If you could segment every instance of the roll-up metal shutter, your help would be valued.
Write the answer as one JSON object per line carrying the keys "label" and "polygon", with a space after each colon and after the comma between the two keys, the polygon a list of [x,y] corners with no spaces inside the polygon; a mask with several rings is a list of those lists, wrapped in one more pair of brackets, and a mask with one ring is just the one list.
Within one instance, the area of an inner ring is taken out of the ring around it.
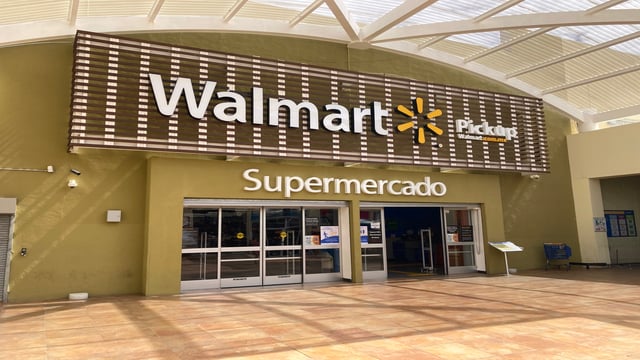
{"label": "roll-up metal shutter", "polygon": [[0,214],[0,303],[5,301],[4,297],[6,293],[6,284],[8,272],[8,256],[10,233],[11,215]]}

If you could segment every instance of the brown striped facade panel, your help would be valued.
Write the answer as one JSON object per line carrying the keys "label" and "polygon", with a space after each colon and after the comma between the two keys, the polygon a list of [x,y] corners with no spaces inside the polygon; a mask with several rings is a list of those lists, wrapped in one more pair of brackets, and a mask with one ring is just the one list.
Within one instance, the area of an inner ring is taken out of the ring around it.
{"label": "brown striped facade panel", "polygon": [[[428,166],[530,172],[549,172],[549,163],[542,101],[538,99],[429,83],[380,75],[364,74],[293,63],[141,41],[96,33],[78,32],[74,49],[73,91],[69,138],[69,147],[121,148],[162,151],[375,163],[407,164]],[[166,102],[175,107],[172,114],[162,115],[154,94],[150,74],[159,74]],[[207,109],[200,118],[194,118],[187,103],[187,95],[176,85],[188,78],[196,105]],[[518,132],[511,137],[473,134],[471,129],[506,128]],[[294,105],[293,110],[282,105],[277,112],[277,121],[270,122],[269,101],[282,101]],[[400,105],[407,107],[413,116],[397,109]],[[172,102],[178,94],[177,103]]]}

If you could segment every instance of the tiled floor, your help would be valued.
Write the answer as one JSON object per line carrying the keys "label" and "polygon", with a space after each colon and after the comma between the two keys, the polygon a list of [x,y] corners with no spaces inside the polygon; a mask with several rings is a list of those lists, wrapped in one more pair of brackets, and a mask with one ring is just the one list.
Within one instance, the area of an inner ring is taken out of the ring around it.
{"label": "tiled floor", "polygon": [[511,276],[423,277],[362,285],[346,283],[217,291],[176,296],[91,298],[87,301],[69,301],[3,305],[0,314],[0,359],[205,359],[228,358],[269,359],[603,359],[640,359],[640,269],[621,267],[609,269],[582,269],[523,272]]}

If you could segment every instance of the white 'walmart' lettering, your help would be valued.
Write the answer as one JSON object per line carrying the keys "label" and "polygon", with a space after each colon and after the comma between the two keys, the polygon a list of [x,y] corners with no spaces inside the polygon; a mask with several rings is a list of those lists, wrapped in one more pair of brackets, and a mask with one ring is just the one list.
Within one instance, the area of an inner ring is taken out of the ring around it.
{"label": "white 'walmart' lettering", "polygon": [[[206,81],[199,100],[197,100],[191,79],[178,77],[169,99],[167,99],[161,75],[149,73],[149,78],[158,109],[161,114],[167,116],[173,115],[183,92],[186,100],[188,112],[194,118],[203,119],[214,93],[217,83],[212,81]],[[383,109],[380,102],[374,101],[369,108],[352,108],[350,112],[346,107],[338,104],[325,104],[323,110],[330,113],[322,117],[322,125],[326,130],[334,132],[363,133],[365,129],[363,125],[365,117],[370,117],[373,131],[379,135],[386,136],[389,132],[383,125],[383,117],[389,116],[388,110]],[[318,130],[320,126],[319,112],[317,106],[307,100],[297,103],[289,99],[268,98],[266,104],[268,111],[267,125],[276,127],[279,123],[279,112],[281,108],[287,109],[289,114],[288,126],[292,128],[300,128],[299,118],[301,111],[307,111],[309,118],[309,130]],[[212,113],[219,121],[247,123],[247,104],[246,99],[242,94],[231,91],[218,91],[215,97],[224,101],[213,106]],[[263,116],[265,104],[262,87],[253,87],[251,99],[252,123],[260,125],[264,124]]]}

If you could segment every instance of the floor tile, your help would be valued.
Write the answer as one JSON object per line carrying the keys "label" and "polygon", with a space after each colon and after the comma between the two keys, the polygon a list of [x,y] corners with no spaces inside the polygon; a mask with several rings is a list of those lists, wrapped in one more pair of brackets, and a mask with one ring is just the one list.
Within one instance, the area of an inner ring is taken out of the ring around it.
{"label": "floor tile", "polygon": [[93,298],[80,302],[61,301],[26,304],[5,304],[0,306],[0,359],[189,359],[210,358],[233,359],[403,359],[564,359],[637,359],[640,340],[640,270],[611,268],[605,269],[558,271],[522,271],[512,276],[437,276],[362,284],[334,283],[222,290],[153,297],[131,296]]}

